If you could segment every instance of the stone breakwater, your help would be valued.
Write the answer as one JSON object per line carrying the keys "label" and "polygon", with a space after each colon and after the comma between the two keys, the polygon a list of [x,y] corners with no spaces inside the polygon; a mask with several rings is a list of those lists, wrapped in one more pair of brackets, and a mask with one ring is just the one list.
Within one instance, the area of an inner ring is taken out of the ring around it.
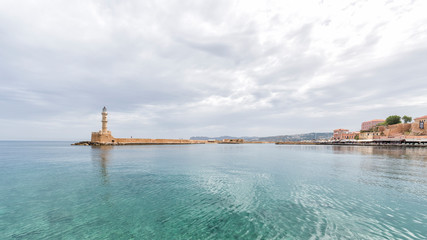
{"label": "stone breakwater", "polygon": [[92,145],[96,146],[105,145],[172,145],[177,144],[175,145],[190,144],[204,144],[208,141],[202,140],[197,140],[175,139],[147,139],[127,138],[114,138],[114,142],[106,142],[104,143],[100,142],[86,141],[78,142],[71,145]]}
{"label": "stone breakwater", "polygon": [[117,145],[173,145],[196,144],[270,144],[275,142],[252,141],[251,142],[241,141],[243,142],[218,141],[198,140],[176,139],[149,139],[127,138],[114,138],[114,142],[103,142],[87,141],[83,141],[71,144],[72,145],[90,146]]}

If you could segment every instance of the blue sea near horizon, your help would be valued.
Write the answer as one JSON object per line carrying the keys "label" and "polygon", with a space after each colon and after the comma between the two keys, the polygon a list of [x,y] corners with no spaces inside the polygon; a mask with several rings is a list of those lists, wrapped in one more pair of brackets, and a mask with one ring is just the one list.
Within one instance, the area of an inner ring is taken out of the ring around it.
{"label": "blue sea near horizon", "polygon": [[159,145],[102,147],[80,146],[71,146],[69,142],[40,142],[0,141],[0,239],[427,239],[427,149],[348,146],[317,146],[258,144]]}

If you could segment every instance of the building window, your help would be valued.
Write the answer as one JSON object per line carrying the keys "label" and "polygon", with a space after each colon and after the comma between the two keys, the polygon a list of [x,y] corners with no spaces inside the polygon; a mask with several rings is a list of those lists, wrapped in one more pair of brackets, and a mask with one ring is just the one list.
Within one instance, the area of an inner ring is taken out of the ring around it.
{"label": "building window", "polygon": [[420,121],[419,126],[420,129],[424,129],[424,121]]}

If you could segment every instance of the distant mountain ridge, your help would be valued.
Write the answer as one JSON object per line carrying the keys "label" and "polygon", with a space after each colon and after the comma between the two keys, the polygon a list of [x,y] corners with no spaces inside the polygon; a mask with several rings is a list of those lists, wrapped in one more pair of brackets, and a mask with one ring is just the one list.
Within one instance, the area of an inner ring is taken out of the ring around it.
{"label": "distant mountain ridge", "polygon": [[295,134],[291,135],[283,135],[273,136],[261,137],[251,136],[253,137],[246,136],[242,137],[224,136],[215,137],[199,136],[194,136],[189,139],[191,140],[218,140],[222,141],[224,139],[243,139],[246,141],[270,141],[274,142],[287,141],[297,141],[312,140],[325,139],[329,139],[333,136],[333,132],[326,132],[316,133],[312,132],[314,133]]}

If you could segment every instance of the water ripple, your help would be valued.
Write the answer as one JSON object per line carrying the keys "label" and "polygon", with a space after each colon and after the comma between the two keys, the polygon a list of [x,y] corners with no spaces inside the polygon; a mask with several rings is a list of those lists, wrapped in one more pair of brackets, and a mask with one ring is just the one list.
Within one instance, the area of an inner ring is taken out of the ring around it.
{"label": "water ripple", "polygon": [[13,161],[2,160],[0,171],[0,239],[205,239],[427,239],[427,170],[426,151],[396,151],[388,149],[363,148],[336,148],[325,146],[308,147],[264,145],[236,146],[213,145],[176,147],[160,146],[98,149],[84,148],[66,148],[59,144],[57,151],[51,146],[36,145],[14,155],[18,146],[1,151],[4,158],[9,156]]}

